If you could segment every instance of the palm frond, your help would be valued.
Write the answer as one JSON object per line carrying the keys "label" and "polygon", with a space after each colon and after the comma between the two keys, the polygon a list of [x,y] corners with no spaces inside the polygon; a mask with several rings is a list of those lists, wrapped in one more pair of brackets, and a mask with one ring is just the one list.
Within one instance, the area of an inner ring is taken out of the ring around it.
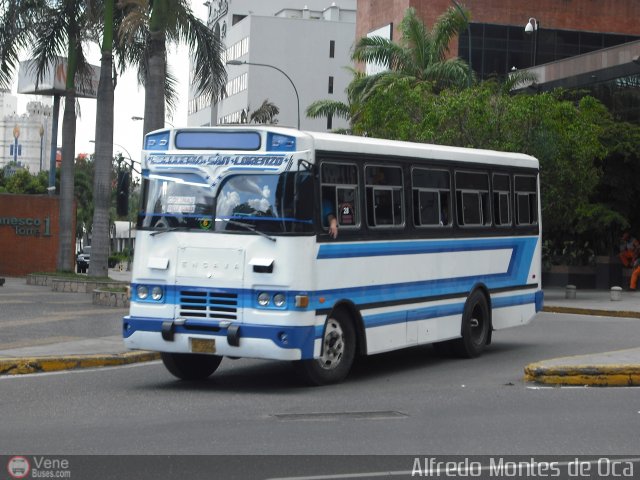
{"label": "palm frond", "polygon": [[470,16],[469,11],[461,7],[462,13],[453,7],[449,7],[437,20],[433,28],[432,36],[433,40],[432,55],[432,62],[439,61],[443,61],[448,53],[451,40],[467,27]]}
{"label": "palm frond", "polygon": [[213,31],[190,11],[184,13],[184,17],[179,17],[179,29],[180,39],[184,41],[192,54],[193,69],[194,73],[193,80],[197,91],[213,98],[218,96],[227,82],[227,76],[225,67],[222,62],[223,45]]}
{"label": "palm frond", "polygon": [[131,42],[139,42],[141,37],[146,34],[149,21],[149,11],[150,9],[149,0],[118,0],[117,8],[125,14],[118,30],[118,37],[121,44],[125,44]]}
{"label": "palm frond", "polygon": [[167,110],[167,117],[172,118],[175,111],[176,111],[177,107],[178,92],[177,88],[179,83],[178,79],[170,70],[168,65],[165,77],[165,84],[164,88],[165,94],[165,103]]}
{"label": "palm frond", "polygon": [[341,118],[348,120],[351,118],[351,107],[343,102],[332,100],[318,100],[309,105],[306,110],[306,114],[308,118],[326,118],[330,116]]}
{"label": "palm frond", "polygon": [[538,81],[537,75],[531,72],[527,71],[520,70],[516,70],[508,74],[505,79],[502,85],[502,89],[504,93],[508,93],[513,90],[533,84]]}
{"label": "palm frond", "polygon": [[267,99],[265,99],[260,107],[251,113],[249,121],[252,122],[262,124],[273,124],[277,123],[276,115],[278,115],[280,111],[278,107]]}
{"label": "palm frond", "polygon": [[415,8],[408,8],[402,21],[400,27],[402,34],[402,42],[405,47],[407,58],[403,65],[405,70],[421,70],[430,62],[431,58],[432,43],[431,36],[426,26],[417,15]]}
{"label": "palm frond", "polygon": [[458,58],[453,58],[441,62],[437,62],[430,64],[424,73],[424,77],[432,80],[439,89],[450,87],[463,88],[474,82],[474,73],[465,61]]}
{"label": "palm frond", "polygon": [[396,69],[404,56],[402,47],[383,37],[373,36],[375,37],[364,37],[359,40],[355,47],[352,57],[355,61],[382,65],[390,69]]}

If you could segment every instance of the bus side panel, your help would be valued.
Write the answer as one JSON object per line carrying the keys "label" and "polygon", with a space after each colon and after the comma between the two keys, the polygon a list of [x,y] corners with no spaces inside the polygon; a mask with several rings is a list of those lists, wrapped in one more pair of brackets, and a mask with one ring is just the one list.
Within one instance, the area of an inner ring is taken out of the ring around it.
{"label": "bus side panel", "polygon": [[535,315],[536,293],[538,289],[539,267],[534,266],[539,253],[538,237],[499,237],[500,238],[420,240],[390,242],[344,243],[321,244],[318,253],[318,294],[327,305],[332,305],[345,300],[353,303],[360,312],[365,326],[368,353],[378,353],[408,346],[451,339],[460,336],[462,315],[466,299],[473,288],[480,284],[493,291],[491,301],[496,320],[495,329],[527,323]]}

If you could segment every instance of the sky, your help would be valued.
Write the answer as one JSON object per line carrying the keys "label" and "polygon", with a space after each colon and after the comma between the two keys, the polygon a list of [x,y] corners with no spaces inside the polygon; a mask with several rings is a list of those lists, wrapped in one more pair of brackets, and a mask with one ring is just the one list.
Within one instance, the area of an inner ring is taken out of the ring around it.
{"label": "sky", "polygon": [[[144,88],[138,85],[136,71],[131,69],[118,78],[114,99],[114,155],[119,153],[136,161],[140,162],[143,135],[143,120],[132,120],[132,117],[144,117]],[[169,55],[168,60],[172,72],[177,76],[179,97],[173,117],[166,117],[167,121],[177,127],[186,126],[187,122],[189,55],[186,46],[168,46]],[[96,99],[79,99],[80,113],[76,126],[76,156],[80,153],[94,154],[95,144],[90,141],[95,139]],[[200,0],[192,0],[192,8],[195,15],[206,21],[207,9]],[[26,113],[26,103],[37,99],[34,95],[18,95],[18,114]],[[89,51],[87,57],[90,64],[100,66],[100,49],[96,46]],[[61,136],[64,100],[62,99],[59,119],[58,146],[61,146]],[[16,94],[17,88],[17,72],[16,81],[11,93]],[[21,60],[25,60],[29,57],[25,55]]]}

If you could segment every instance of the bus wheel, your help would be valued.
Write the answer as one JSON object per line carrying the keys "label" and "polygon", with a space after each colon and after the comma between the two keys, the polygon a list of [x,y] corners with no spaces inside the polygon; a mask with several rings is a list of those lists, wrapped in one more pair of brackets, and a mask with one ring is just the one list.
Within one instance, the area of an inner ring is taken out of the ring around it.
{"label": "bus wheel", "polygon": [[462,322],[462,338],[455,340],[453,345],[456,353],[460,356],[466,358],[473,358],[479,356],[485,348],[489,338],[490,326],[489,309],[485,295],[479,291],[475,291],[468,299],[464,308]]}
{"label": "bus wheel", "polygon": [[354,362],[356,342],[354,326],[345,312],[336,309],[327,319],[324,330],[320,357],[316,359],[304,360],[297,362],[298,368],[304,379],[313,385],[323,385],[341,382],[347,376]]}
{"label": "bus wheel", "polygon": [[200,380],[205,379],[215,372],[222,360],[222,356],[194,354],[174,353],[161,352],[161,357],[164,365],[170,373],[182,380]]}

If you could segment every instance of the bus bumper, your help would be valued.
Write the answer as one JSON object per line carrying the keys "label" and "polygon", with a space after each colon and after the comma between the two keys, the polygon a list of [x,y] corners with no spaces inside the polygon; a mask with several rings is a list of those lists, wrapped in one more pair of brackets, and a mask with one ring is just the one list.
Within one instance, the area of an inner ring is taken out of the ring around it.
{"label": "bus bumper", "polygon": [[[311,326],[286,326],[233,323],[203,327],[188,322],[177,324],[171,320],[125,316],[123,320],[123,334],[125,346],[130,349],[140,349],[163,352],[180,353],[203,353],[201,349],[195,350],[193,339],[205,340],[213,349],[207,353],[223,356],[257,358],[283,360],[295,360],[310,359],[314,357],[314,345],[322,337],[322,328]],[[167,333],[169,326],[171,331]]]}
{"label": "bus bumper", "polygon": [[544,306],[544,292],[541,290],[535,292],[535,307],[536,313],[542,311]]}

